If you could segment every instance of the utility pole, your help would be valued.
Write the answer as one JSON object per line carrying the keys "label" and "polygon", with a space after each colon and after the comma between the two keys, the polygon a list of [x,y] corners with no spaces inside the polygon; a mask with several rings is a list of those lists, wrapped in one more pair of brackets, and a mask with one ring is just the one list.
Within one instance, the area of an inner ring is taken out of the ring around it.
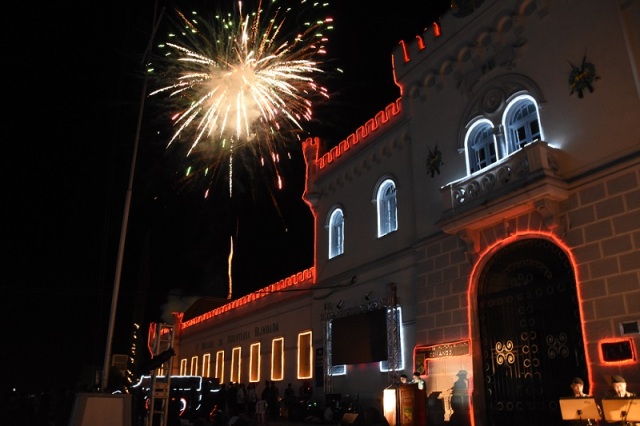
{"label": "utility pole", "polygon": [[[142,91],[136,131],[134,142],[133,153],[130,168],[129,179],[124,206],[117,260],[112,296],[108,330],[106,344],[101,385],[101,390],[105,392],[108,388],[108,380],[111,361],[112,349],[112,345],[115,323],[122,270],[123,258],[126,239],[134,178],[138,151],[147,86],[148,77],[146,71],[144,75]],[[161,20],[164,9],[155,18],[157,11],[157,0],[154,12],[154,23],[151,35],[140,66],[143,68],[150,54],[153,40]]]}

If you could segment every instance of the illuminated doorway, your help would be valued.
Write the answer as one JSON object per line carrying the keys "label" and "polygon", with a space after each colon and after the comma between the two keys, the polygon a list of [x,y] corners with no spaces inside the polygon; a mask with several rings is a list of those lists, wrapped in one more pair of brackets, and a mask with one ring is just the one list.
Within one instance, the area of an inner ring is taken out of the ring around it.
{"label": "illuminated doorway", "polygon": [[496,426],[563,425],[558,403],[560,397],[570,395],[569,383],[574,376],[587,378],[587,364],[584,351],[579,305],[573,266],[565,252],[550,240],[539,238],[530,238],[517,241],[500,249],[489,258],[478,279],[478,308],[487,417],[488,424]]}

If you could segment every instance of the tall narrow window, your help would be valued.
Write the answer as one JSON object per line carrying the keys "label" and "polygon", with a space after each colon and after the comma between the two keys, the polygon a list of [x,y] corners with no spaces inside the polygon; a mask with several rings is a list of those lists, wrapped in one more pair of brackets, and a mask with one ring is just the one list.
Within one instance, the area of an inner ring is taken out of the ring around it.
{"label": "tall narrow window", "polygon": [[210,377],[211,353],[207,353],[203,355],[202,372],[202,376],[205,377]]}
{"label": "tall narrow window", "polygon": [[391,180],[387,178],[379,187],[376,198],[378,214],[378,237],[380,237],[397,230],[397,207],[396,188],[395,183]]}
{"label": "tall narrow window", "polygon": [[467,174],[471,174],[480,170],[496,162],[497,160],[497,144],[495,136],[493,132],[493,127],[490,121],[485,119],[477,121],[470,127],[466,137],[465,144],[467,155]]}
{"label": "tall narrow window", "polygon": [[261,359],[260,348],[261,346],[259,342],[251,344],[250,351],[250,357],[249,378],[249,382],[254,383],[260,381],[260,371]]}
{"label": "tall narrow window", "polygon": [[220,351],[216,352],[215,378],[217,378],[219,382],[220,383],[224,383],[224,351]]}
{"label": "tall narrow window", "polygon": [[537,105],[534,99],[526,94],[515,98],[506,109],[503,118],[503,123],[507,144],[508,154],[512,153],[520,149],[527,144],[543,137],[542,133]]}
{"label": "tall narrow window", "polygon": [[193,356],[191,360],[190,375],[193,376],[197,376],[198,374],[198,358],[197,356]]}
{"label": "tall narrow window", "polygon": [[232,356],[231,365],[230,380],[235,383],[240,383],[241,377],[240,372],[241,374],[241,347],[234,347],[232,350]]}
{"label": "tall narrow window", "polygon": [[[188,364],[188,360],[185,358],[180,361],[180,365],[179,374],[183,376],[187,375],[188,371],[187,370]],[[158,375],[162,375],[164,374],[160,374]]]}
{"label": "tall narrow window", "polygon": [[344,251],[344,219],[343,212],[340,208],[336,208],[331,214],[329,222],[329,258],[332,258],[342,254]]}
{"label": "tall narrow window", "polygon": [[271,371],[271,380],[277,381],[283,379],[284,367],[284,338],[277,338],[272,340],[272,348]]}
{"label": "tall narrow window", "polygon": [[307,379],[312,378],[313,345],[312,344],[312,331],[306,331],[298,335],[298,368],[297,379]]}

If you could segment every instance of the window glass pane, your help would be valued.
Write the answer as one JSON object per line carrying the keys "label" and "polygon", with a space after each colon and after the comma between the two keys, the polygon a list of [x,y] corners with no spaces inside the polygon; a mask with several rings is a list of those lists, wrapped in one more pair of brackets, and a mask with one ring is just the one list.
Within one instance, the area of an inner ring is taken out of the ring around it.
{"label": "window glass pane", "polygon": [[388,180],[381,185],[379,190],[377,199],[378,205],[378,237],[383,236],[393,231],[397,230],[397,207],[396,188],[394,182],[390,180]]}
{"label": "window glass pane", "polygon": [[346,365],[339,365],[335,366],[331,366],[330,370],[330,374],[331,376],[335,376],[346,375]]}
{"label": "window glass pane", "polygon": [[531,123],[531,133],[534,138],[540,138],[539,120],[536,120],[532,122]]}
{"label": "window glass pane", "polygon": [[491,125],[487,123],[483,123],[476,126],[470,130],[470,134],[467,141],[467,152],[471,174],[490,165],[497,161],[497,156],[495,146],[495,139]]}
{"label": "window glass pane", "polygon": [[308,379],[312,377],[312,361],[313,357],[312,336],[312,331],[309,331],[298,334],[298,379]]}
{"label": "window glass pane", "polygon": [[241,364],[241,347],[236,347],[232,349],[232,356],[231,365],[230,380],[236,383],[240,383],[241,377],[240,378]]}
{"label": "window glass pane", "polygon": [[215,376],[219,381],[219,383],[224,383],[224,351],[218,351],[216,354],[216,363]]}
{"label": "window glass pane", "polygon": [[330,219],[329,240],[329,259],[339,255],[343,253],[344,225],[343,215],[342,210],[336,209],[332,214]]}
{"label": "window glass pane", "polygon": [[271,380],[277,381],[283,379],[284,364],[284,338],[277,338],[272,341],[272,358],[271,362],[272,366],[271,375]]}
{"label": "window glass pane", "polygon": [[198,374],[198,358],[197,356],[193,356],[191,360],[191,362],[190,375],[195,376],[199,375]]}
{"label": "window glass pane", "polygon": [[250,363],[249,382],[260,382],[260,366],[261,362],[260,347],[260,343],[255,343],[251,345],[250,352]]}
{"label": "window glass pane", "polygon": [[509,153],[514,152],[520,149],[529,143],[541,138],[541,134],[537,108],[533,100],[527,97],[516,101],[510,109],[506,118],[506,135],[508,139]]}
{"label": "window glass pane", "polygon": [[202,374],[203,377],[210,377],[210,361],[211,355],[212,354],[208,353],[203,355]]}

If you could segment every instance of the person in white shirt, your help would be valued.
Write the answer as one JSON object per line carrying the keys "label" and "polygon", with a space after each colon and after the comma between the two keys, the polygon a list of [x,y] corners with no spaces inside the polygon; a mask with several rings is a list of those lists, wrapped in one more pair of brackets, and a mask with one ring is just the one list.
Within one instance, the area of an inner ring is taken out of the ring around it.
{"label": "person in white shirt", "polygon": [[420,374],[417,370],[413,372],[412,383],[417,383],[420,390],[424,390],[425,388],[425,381],[421,379]]}

